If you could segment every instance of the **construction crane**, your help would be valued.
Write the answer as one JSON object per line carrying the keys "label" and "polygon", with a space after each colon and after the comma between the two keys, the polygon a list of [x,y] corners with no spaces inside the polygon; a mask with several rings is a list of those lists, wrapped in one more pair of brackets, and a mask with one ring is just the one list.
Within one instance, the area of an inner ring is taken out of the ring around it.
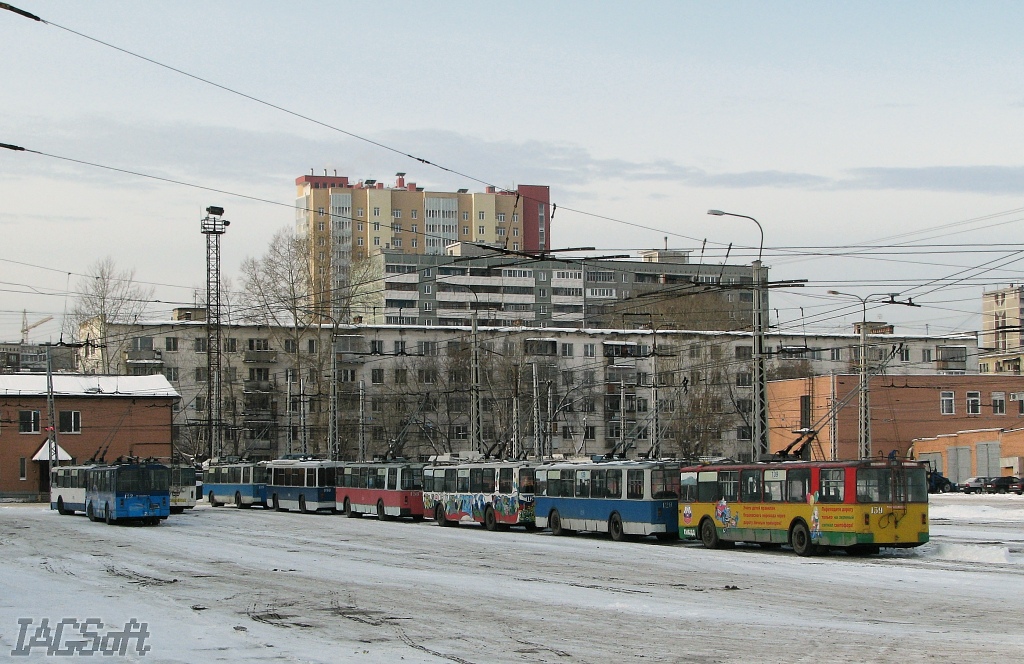
{"label": "construction crane", "polygon": [[24,344],[28,343],[28,332],[33,329],[49,321],[53,320],[53,316],[48,316],[35,322],[30,325],[27,318],[27,310],[23,310],[23,315],[21,333],[21,343]]}

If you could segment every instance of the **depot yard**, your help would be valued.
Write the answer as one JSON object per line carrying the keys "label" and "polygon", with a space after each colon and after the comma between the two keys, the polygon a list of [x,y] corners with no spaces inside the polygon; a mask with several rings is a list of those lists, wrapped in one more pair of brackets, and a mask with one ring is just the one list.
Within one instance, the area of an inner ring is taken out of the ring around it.
{"label": "depot yard", "polygon": [[[841,553],[801,559],[788,550],[766,551],[754,546],[711,551],[695,543],[615,543],[603,536],[554,537],[550,533],[488,532],[476,525],[442,529],[434,524],[214,507],[203,504],[156,527],[110,526],[52,512],[43,505],[6,504],[0,507],[3,595],[0,605],[0,651],[5,657],[19,647],[20,620],[49,620],[98,618],[118,630],[133,619],[148,626],[147,653],[126,652],[128,661],[495,662],[935,661],[968,658],[978,662],[1018,656],[1024,646],[1018,608],[1024,589],[1024,500],[1016,496],[969,496],[949,494],[931,497],[932,542],[914,550],[887,551],[876,557],[854,558]],[[41,645],[30,652],[27,661],[48,659]]]}

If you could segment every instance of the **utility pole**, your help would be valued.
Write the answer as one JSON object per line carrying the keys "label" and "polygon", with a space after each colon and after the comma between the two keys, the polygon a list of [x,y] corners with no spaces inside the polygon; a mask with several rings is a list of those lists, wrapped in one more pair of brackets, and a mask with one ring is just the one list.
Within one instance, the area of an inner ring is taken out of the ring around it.
{"label": "utility pole", "polygon": [[293,452],[293,432],[292,407],[291,387],[292,383],[292,375],[286,372],[286,391],[287,433],[286,439],[287,441],[287,454],[291,455]]}
{"label": "utility pole", "polygon": [[876,301],[877,304],[895,304],[914,307],[921,306],[912,302],[911,297],[906,301],[895,301],[896,293],[879,293],[863,296],[831,290],[827,294],[852,297],[860,301],[862,308],[862,320],[860,326],[859,355],[860,353],[859,372],[858,442],[858,454],[860,459],[870,459],[872,454],[871,426],[869,402],[870,398],[869,375],[867,360],[867,345],[868,337],[867,330],[866,307],[871,297],[888,296],[888,301]]}
{"label": "utility pole", "polygon": [[340,460],[340,445],[338,427],[338,369],[337,354],[335,346],[336,328],[337,322],[332,320],[331,341],[330,347],[331,353],[331,374],[330,397],[328,436],[331,452],[331,460],[336,461]]}
{"label": "utility pole", "polygon": [[359,444],[358,459],[361,462],[365,461],[366,455],[365,426],[365,388],[364,381],[359,380],[359,412],[358,435]]}
{"label": "utility pole", "polygon": [[207,343],[207,421],[206,425],[210,459],[222,454],[222,432],[221,428],[222,408],[221,356],[222,352],[221,317],[221,260],[220,239],[230,222],[223,219],[224,209],[217,206],[211,206],[206,209],[207,215],[201,221],[201,232],[206,235],[207,253],[207,308],[206,321]]}
{"label": "utility pole", "polygon": [[481,433],[480,410],[480,364],[478,330],[478,311],[474,310],[472,314],[472,350],[471,365],[472,379],[470,412],[471,422],[471,436],[474,449],[478,452],[483,452],[484,446]]}
{"label": "utility pole", "polygon": [[534,452],[538,457],[542,457],[544,453],[541,440],[541,425],[539,395],[539,387],[537,369],[537,365],[535,361],[532,363],[533,375],[532,383],[533,391],[533,409],[534,431]]}
{"label": "utility pole", "polygon": [[514,383],[512,405],[512,457],[518,459],[522,453],[522,447],[520,437],[520,429],[519,425],[520,413],[519,390],[520,390],[520,365],[518,363],[513,369]]}
{"label": "utility pole", "polygon": [[754,282],[753,360],[754,404],[754,438],[755,444],[754,461],[770,455],[769,432],[767,412],[767,397],[764,349],[765,326],[764,295],[764,273],[760,258],[752,263]]}

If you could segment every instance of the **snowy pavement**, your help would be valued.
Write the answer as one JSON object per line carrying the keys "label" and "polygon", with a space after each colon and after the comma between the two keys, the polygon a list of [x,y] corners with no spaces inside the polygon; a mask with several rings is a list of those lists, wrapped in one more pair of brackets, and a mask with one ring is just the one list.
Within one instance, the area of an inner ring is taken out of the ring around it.
{"label": "snowy pavement", "polygon": [[[931,544],[861,559],[837,553],[811,558],[749,546],[711,552],[694,543],[615,543],[602,536],[554,537],[548,533],[488,532],[477,526],[441,528],[430,522],[411,523],[202,506],[155,527],[109,526],[51,512],[46,505],[0,505],[0,660],[54,661],[42,645],[25,648],[41,621],[99,619],[106,630],[119,631],[132,619],[147,624],[149,652],[139,655],[131,642],[126,652],[99,661],[178,662],[562,662],[821,662],[1016,661],[1024,650],[1020,612],[1024,595],[1024,497],[934,495]],[[29,657],[11,657],[19,643]]]}

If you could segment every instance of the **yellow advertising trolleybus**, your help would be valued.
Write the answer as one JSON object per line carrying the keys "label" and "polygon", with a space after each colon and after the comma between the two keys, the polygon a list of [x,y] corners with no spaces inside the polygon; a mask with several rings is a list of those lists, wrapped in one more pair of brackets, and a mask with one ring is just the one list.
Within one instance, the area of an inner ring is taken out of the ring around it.
{"label": "yellow advertising trolleybus", "polygon": [[925,464],[913,461],[880,459],[856,461],[787,461],[743,464],[734,462],[682,467],[681,472],[680,537],[701,540],[706,548],[718,548],[738,542],[756,543],[767,549],[789,544],[798,555],[807,556],[832,548],[842,549],[853,555],[877,554],[881,547],[915,547],[928,542],[929,536],[927,480]]}

